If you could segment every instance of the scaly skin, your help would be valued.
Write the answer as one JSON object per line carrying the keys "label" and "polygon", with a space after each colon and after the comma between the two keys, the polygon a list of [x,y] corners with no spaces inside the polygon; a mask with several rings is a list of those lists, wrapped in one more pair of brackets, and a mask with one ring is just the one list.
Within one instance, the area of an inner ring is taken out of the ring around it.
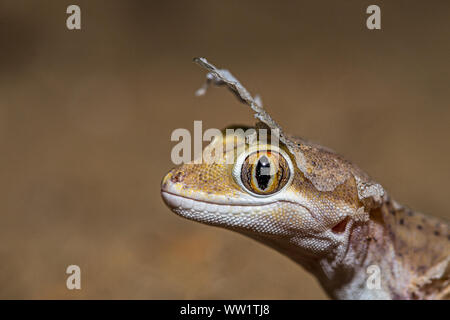
{"label": "scaly skin", "polygon": [[[249,95],[236,79],[227,78],[223,72],[203,60],[199,63],[208,68],[219,84],[225,84],[255,111],[259,121],[257,128],[279,129],[280,144],[269,143],[256,145],[255,141],[247,141],[228,150],[224,147],[233,137],[225,136],[212,142],[207,150],[223,150],[222,156],[212,163],[186,163],[172,170],[163,179],[161,189],[163,199],[174,212],[189,219],[239,232],[271,247],[290,258],[315,275],[330,297],[338,299],[440,299],[449,298],[450,292],[450,237],[448,224],[437,219],[413,212],[392,200],[384,189],[359,168],[330,150],[284,134],[259,103]],[[263,152],[270,150],[281,155],[289,165],[284,168],[289,174],[289,181],[276,193],[260,196],[256,195],[241,182],[247,178],[240,175],[242,168],[241,159],[258,150]],[[368,272],[374,265],[379,271],[380,288],[367,285],[371,281]]]}

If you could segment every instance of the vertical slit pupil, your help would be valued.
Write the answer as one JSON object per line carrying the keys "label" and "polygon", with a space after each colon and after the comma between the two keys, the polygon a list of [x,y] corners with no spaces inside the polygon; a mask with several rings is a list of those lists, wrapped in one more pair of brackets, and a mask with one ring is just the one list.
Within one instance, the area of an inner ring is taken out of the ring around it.
{"label": "vertical slit pupil", "polygon": [[256,179],[258,183],[258,187],[262,190],[263,190],[267,189],[268,185],[269,182],[271,178],[270,171],[270,163],[269,159],[265,156],[262,156],[258,161],[257,165],[256,166],[256,170],[255,175],[256,173]]}

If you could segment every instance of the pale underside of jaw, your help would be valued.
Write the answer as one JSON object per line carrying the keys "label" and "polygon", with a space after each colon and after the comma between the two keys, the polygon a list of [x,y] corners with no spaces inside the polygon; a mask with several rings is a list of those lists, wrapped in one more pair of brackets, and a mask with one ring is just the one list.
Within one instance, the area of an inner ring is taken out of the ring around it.
{"label": "pale underside of jaw", "polygon": [[282,202],[278,201],[256,205],[218,204],[206,201],[196,200],[164,191],[162,191],[162,196],[167,205],[177,214],[188,219],[208,224],[227,227],[241,228],[261,233],[281,235],[290,235],[296,232],[301,228],[312,228],[318,225],[316,220],[310,215],[308,210],[300,205],[288,202]]}

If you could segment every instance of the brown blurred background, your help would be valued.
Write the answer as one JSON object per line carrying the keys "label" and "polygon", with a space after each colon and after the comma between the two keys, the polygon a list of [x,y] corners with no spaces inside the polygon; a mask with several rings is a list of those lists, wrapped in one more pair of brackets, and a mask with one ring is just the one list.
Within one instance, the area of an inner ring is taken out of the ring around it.
{"label": "brown blurred background", "polygon": [[[196,98],[193,93],[203,82],[205,72],[191,62],[194,56],[205,56],[218,66],[229,68],[253,93],[260,93],[270,113],[288,132],[302,136],[337,150],[366,170],[398,200],[417,210],[443,217],[449,217],[449,139],[450,3],[446,1],[303,1],[277,3],[273,1],[3,1],[0,7],[0,298],[115,298],[160,299],[185,298],[322,299],[326,297],[314,279],[298,266],[276,252],[240,235],[181,219],[166,209],[160,197],[160,180],[170,168],[171,132],[177,128],[193,129],[193,120],[203,120],[203,128],[220,128],[233,123],[253,124],[252,114],[224,89],[211,89],[205,97]],[[366,9],[369,4],[379,4],[382,11],[382,31],[370,31],[365,28]],[[71,264],[80,265],[82,272],[82,290],[67,291],[65,268]],[[81,6],[82,31],[69,31],[66,27],[66,8],[70,3]]]}

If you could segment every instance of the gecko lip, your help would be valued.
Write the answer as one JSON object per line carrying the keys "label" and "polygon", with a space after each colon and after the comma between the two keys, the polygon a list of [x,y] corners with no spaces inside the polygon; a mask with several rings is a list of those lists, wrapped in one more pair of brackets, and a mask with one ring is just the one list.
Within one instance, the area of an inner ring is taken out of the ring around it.
{"label": "gecko lip", "polygon": [[192,198],[177,194],[165,190],[161,190],[161,194],[166,204],[171,208],[176,208],[183,207],[181,202],[188,201],[202,203],[210,205],[221,206],[230,206],[249,207],[253,207],[269,205],[276,203],[276,201],[264,203],[265,204],[252,204],[254,203],[248,204],[225,204]]}
{"label": "gecko lip", "polygon": [[201,221],[204,219],[204,215],[208,215],[212,221],[218,218],[211,218],[221,216],[223,217],[242,216],[250,214],[254,211],[255,207],[270,206],[274,204],[274,202],[262,205],[253,205],[219,204],[207,201],[194,199],[164,191],[162,191],[161,194],[164,201],[173,212],[179,215],[189,219]]}
{"label": "gecko lip", "polygon": [[[290,222],[286,223],[277,219],[271,212],[272,209],[276,209],[280,202],[294,204],[299,207],[296,214],[302,215],[299,211],[311,216],[315,222],[314,225],[318,223],[317,219],[311,215],[310,210],[299,204],[289,201],[280,200],[268,203],[260,204],[228,204],[217,204],[217,203],[194,199],[162,190],[161,194],[164,201],[171,210],[176,214],[184,218],[211,225],[218,226],[223,226],[237,230],[246,230],[248,231],[261,230],[265,233],[275,235],[283,234],[284,235],[292,231],[296,223]],[[301,218],[301,221],[306,221]]]}
{"label": "gecko lip", "polygon": [[166,191],[162,190],[161,191],[161,195],[165,203],[170,209],[174,209],[179,207],[181,202],[179,198],[181,198],[181,196],[178,196]]}
{"label": "gecko lip", "polygon": [[190,198],[161,189],[161,195],[167,206],[173,211],[178,214],[180,209],[184,209],[196,211],[203,211],[214,212],[224,214],[231,214],[242,213],[246,214],[251,212],[254,208],[274,205],[278,202],[292,203],[301,207],[305,210],[312,216],[314,220],[318,221],[317,217],[315,217],[309,209],[299,203],[295,203],[290,201],[282,200],[275,201],[262,204],[219,204],[214,202]]}

